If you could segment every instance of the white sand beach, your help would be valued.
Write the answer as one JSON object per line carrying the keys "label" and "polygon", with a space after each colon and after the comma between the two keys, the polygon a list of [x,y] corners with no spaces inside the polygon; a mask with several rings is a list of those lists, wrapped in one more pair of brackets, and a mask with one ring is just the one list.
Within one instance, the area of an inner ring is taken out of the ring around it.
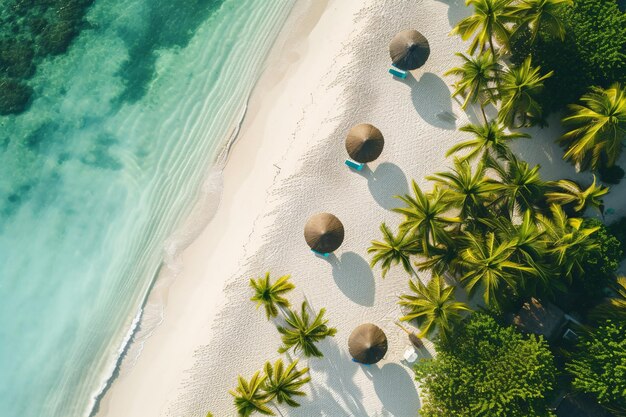
{"label": "white sand beach", "polygon": [[[453,54],[466,49],[460,38],[448,36],[453,25],[469,13],[462,0],[312,0],[297,3],[267,62],[266,69],[254,91],[241,130],[223,172],[223,194],[216,215],[170,269],[164,268],[151,296],[153,303],[166,302],[161,324],[146,338],[135,341],[115,380],[100,403],[96,416],[126,417],[163,416],[204,417],[210,410],[217,417],[236,415],[229,391],[236,385],[237,374],[248,377],[268,360],[278,359],[279,334],[261,310],[255,310],[248,281],[269,271],[275,278],[290,273],[296,288],[288,297],[296,307],[306,298],[316,311],[325,306],[330,325],[339,329],[336,336],[320,344],[325,358],[300,361],[309,365],[312,382],[300,408],[282,409],[283,416],[415,416],[420,403],[411,368],[401,359],[409,340],[394,323],[399,315],[396,298],[406,287],[408,277],[397,267],[383,280],[379,269],[370,270],[366,250],[372,239],[378,238],[381,221],[396,226],[401,218],[389,210],[398,205],[395,195],[407,193],[412,178],[425,186],[424,176],[446,169],[453,161],[444,157],[447,149],[466,136],[455,129],[477,118],[472,112],[464,113],[450,95],[451,79],[442,74],[458,62]],[[405,80],[393,79],[388,73],[388,42],[399,30],[416,28],[428,38],[432,52],[427,63]],[[546,180],[573,175],[573,168],[561,160],[562,151],[553,144],[560,128],[553,121],[551,129],[532,129],[533,139],[518,143],[514,149],[529,162],[540,163]],[[345,167],[344,137],[352,125],[364,122],[375,124],[385,136],[385,147],[380,158],[359,174]],[[344,223],[346,238],[335,256],[325,259],[313,255],[303,239],[303,227],[309,215],[324,211],[332,212]],[[365,321],[379,325],[388,335],[389,351],[383,361],[366,369],[350,360],[346,343],[352,329]],[[626,213],[626,202],[617,199],[625,184],[606,199],[616,218]],[[447,111],[459,117],[455,124],[440,119],[436,114]]]}

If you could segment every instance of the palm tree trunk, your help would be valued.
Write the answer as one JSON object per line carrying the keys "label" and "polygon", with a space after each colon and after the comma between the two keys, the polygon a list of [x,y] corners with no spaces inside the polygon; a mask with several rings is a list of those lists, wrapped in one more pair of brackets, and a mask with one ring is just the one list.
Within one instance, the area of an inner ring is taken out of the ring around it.
{"label": "palm tree trunk", "polygon": [[486,115],[484,108],[483,103],[480,103],[480,109],[486,125],[487,124],[489,123],[489,122]]}
{"label": "palm tree trunk", "polygon": [[493,58],[496,59],[496,56],[495,49],[492,36],[490,36],[489,41],[490,48]]}
{"label": "palm tree trunk", "polygon": [[424,286],[425,284],[421,279],[413,267],[411,263],[409,263],[409,266],[411,271],[411,275],[417,278],[419,282],[421,282]]}

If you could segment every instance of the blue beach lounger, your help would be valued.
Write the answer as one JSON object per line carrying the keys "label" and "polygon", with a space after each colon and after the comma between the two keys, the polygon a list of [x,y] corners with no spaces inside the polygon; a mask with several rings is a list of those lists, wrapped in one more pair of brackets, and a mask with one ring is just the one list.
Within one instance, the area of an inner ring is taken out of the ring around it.
{"label": "blue beach lounger", "polygon": [[389,67],[389,73],[396,77],[403,79],[405,79],[407,76],[407,72],[396,67],[392,65],[390,69]]}
{"label": "blue beach lounger", "polygon": [[329,255],[329,253],[321,253],[316,251],[312,249],[310,250],[317,255],[324,257],[328,257]]}
{"label": "blue beach lounger", "polygon": [[355,162],[349,159],[348,158],[345,162],[345,164],[349,167],[354,169],[358,171],[361,171],[363,168],[364,164]]}

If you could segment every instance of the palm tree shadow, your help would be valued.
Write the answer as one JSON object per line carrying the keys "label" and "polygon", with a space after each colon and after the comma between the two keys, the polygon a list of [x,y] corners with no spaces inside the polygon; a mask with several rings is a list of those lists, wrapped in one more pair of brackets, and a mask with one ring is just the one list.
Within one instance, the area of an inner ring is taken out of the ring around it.
{"label": "palm tree shadow", "polygon": [[301,407],[292,411],[297,412],[297,415],[310,416],[320,416],[325,415],[341,417],[349,417],[352,415],[350,411],[345,408],[336,400],[331,391],[318,385],[310,385],[310,395],[305,401],[301,401]]}
{"label": "palm tree shadow", "polygon": [[448,20],[451,26],[455,26],[459,21],[471,15],[472,13],[472,9],[466,6],[463,0],[436,0],[448,5]]}
{"label": "palm tree shadow", "polygon": [[[363,395],[360,389],[354,382],[354,376],[359,368],[351,359],[348,354],[342,351],[336,343],[328,339],[321,341],[319,345],[324,354],[324,358],[320,360],[311,361],[310,368],[317,373],[322,373],[326,374],[326,380],[324,384],[329,394],[332,393],[331,397],[338,397],[345,404],[345,408],[340,406],[336,400],[323,403],[325,415],[342,415],[327,412],[327,405],[337,405],[342,412],[348,412],[343,415],[352,416],[367,417],[369,415],[363,404]],[[321,403],[316,405],[310,402],[306,404],[307,412],[301,415],[323,415],[308,412],[308,407],[320,407]],[[306,406],[302,403],[301,411]],[[317,387],[321,386],[318,382]],[[313,398],[312,402],[316,402]]]}
{"label": "palm tree shadow", "polygon": [[383,162],[372,172],[367,166],[362,175],[368,179],[368,187],[375,201],[383,208],[390,210],[401,205],[399,201],[395,196],[408,194],[409,190],[407,178],[403,171],[395,164],[388,162]]}
{"label": "palm tree shadow", "polygon": [[418,393],[413,378],[404,367],[395,363],[387,363],[381,368],[372,368],[374,388],[377,395],[386,410],[392,415],[396,417],[411,417],[415,416],[416,412],[420,407],[420,402]]}
{"label": "palm tree shadow", "polygon": [[332,263],[333,270],[332,271],[333,277],[339,289],[349,298],[354,302],[360,305],[367,306],[373,306],[375,297],[375,281],[373,273],[367,261],[357,254],[353,252],[347,252],[342,254],[340,259],[336,262]]}
{"label": "palm tree shadow", "polygon": [[412,90],[411,95],[413,104],[416,110],[422,119],[433,126],[448,130],[454,130],[456,127],[456,122],[452,107],[451,93],[447,85],[442,78],[433,73],[428,72],[421,75],[419,81],[412,77],[406,79]]}

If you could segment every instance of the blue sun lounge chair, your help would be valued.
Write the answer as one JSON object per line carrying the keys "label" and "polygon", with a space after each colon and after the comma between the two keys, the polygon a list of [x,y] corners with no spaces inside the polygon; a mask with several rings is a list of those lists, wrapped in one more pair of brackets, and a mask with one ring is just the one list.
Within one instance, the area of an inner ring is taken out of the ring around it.
{"label": "blue sun lounge chair", "polygon": [[371,365],[369,364],[362,363],[353,358],[351,360],[356,363],[360,365],[369,367]]}
{"label": "blue sun lounge chair", "polygon": [[324,253],[318,252],[312,249],[311,250],[312,252],[319,256],[326,257],[330,256],[329,255],[329,253]]}
{"label": "blue sun lounge chair", "polygon": [[348,158],[345,162],[345,164],[349,167],[358,171],[361,171],[363,168],[364,164],[353,161],[349,159]]}
{"label": "blue sun lounge chair", "polygon": [[407,76],[407,72],[396,67],[392,64],[388,71],[391,74],[395,77],[402,79],[405,79]]}

